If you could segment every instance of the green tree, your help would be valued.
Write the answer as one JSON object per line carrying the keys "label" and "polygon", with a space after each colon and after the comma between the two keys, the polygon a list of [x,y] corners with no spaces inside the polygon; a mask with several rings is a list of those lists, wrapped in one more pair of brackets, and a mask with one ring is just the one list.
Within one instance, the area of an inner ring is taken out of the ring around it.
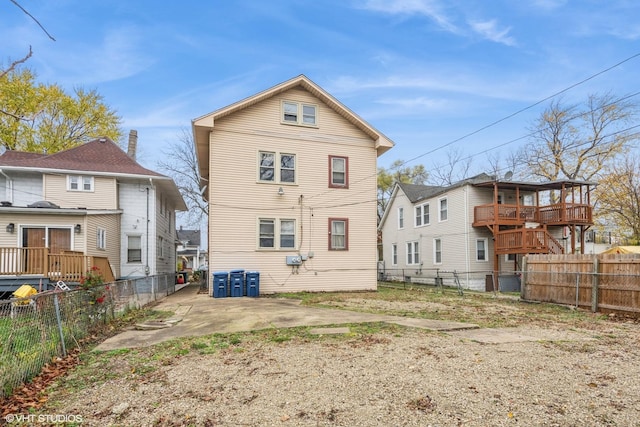
{"label": "green tree", "polygon": [[394,183],[399,182],[413,184],[420,184],[424,185],[428,177],[428,174],[423,165],[409,166],[405,166],[405,162],[401,160],[395,160],[388,169],[382,168],[378,168],[377,181],[377,191],[378,195],[377,206],[378,220],[379,222],[387,207],[394,188]]}
{"label": "green tree", "polygon": [[24,151],[52,153],[70,148],[104,135],[115,141],[119,140],[122,134],[120,127],[121,118],[103,102],[103,97],[94,90],[88,91],[77,87],[70,96],[57,84],[48,85],[36,83],[35,75],[30,69],[23,69],[14,69],[0,78],[0,144],[7,149]]}

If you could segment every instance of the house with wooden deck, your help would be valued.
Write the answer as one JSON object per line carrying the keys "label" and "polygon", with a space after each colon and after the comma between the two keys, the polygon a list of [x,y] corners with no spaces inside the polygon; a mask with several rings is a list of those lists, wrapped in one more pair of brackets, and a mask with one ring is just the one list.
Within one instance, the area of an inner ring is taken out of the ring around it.
{"label": "house with wooden deck", "polygon": [[522,257],[528,254],[551,254],[574,253],[585,239],[585,233],[593,224],[590,192],[596,183],[571,180],[563,180],[541,183],[500,180],[486,174],[481,174],[448,186],[432,186],[397,183],[379,226],[383,244],[383,260],[379,263],[380,275],[391,280],[401,280],[436,284],[440,283],[480,290],[511,290],[521,268]]}
{"label": "house with wooden deck", "polygon": [[140,166],[135,160],[136,135],[133,130],[129,138],[129,153],[125,153],[118,145],[106,138],[100,138],[67,150],[48,155],[28,152],[7,151],[0,155],[0,292],[10,292],[25,284],[39,285],[45,289],[59,280],[75,282],[93,266],[98,266],[106,280],[120,279],[175,272],[176,250],[175,211],[187,209],[173,179]]}
{"label": "house with wooden deck", "polygon": [[192,124],[200,174],[203,180],[203,193],[209,204],[208,235],[209,273],[243,270],[259,273],[259,292],[370,290],[377,289],[376,264],[377,243],[376,222],[377,157],[393,147],[392,141],[307,77],[300,75],[240,101],[193,120]]}

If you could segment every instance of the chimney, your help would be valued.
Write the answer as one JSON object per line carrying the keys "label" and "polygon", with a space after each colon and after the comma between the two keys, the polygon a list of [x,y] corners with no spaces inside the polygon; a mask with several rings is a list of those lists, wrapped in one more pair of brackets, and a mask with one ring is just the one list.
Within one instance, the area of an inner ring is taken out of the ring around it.
{"label": "chimney", "polygon": [[137,130],[130,130],[129,134],[128,147],[128,148],[127,152],[128,156],[134,160],[136,160],[137,140],[138,139]]}

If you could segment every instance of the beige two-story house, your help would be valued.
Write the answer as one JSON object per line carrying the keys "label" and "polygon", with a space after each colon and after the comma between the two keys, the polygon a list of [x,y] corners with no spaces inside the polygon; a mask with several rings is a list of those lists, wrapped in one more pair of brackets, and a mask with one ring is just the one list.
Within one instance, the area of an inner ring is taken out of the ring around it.
{"label": "beige two-story house", "polygon": [[56,281],[56,279],[77,280],[79,264],[83,270],[89,265],[99,265],[106,279],[117,279],[175,272],[175,211],[187,208],[172,179],[140,166],[132,157],[107,138],[100,138],[74,148],[48,155],[28,152],[7,151],[0,156],[0,276],[7,286],[33,282],[42,283],[42,279]]}
{"label": "beige two-story house", "polygon": [[367,290],[376,289],[376,184],[377,158],[393,146],[393,142],[304,75],[300,75],[250,97],[193,120],[192,125],[200,171],[209,205],[208,265],[210,273],[238,270],[259,272],[260,292]]}

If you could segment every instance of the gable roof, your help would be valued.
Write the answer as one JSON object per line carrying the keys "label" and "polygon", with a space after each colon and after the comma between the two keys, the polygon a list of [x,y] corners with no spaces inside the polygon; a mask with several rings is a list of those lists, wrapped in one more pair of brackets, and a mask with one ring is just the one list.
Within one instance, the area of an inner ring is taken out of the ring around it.
{"label": "gable roof", "polygon": [[84,172],[102,175],[152,179],[157,184],[170,196],[176,207],[180,211],[187,210],[186,205],[174,181],[169,177],[143,167],[134,160],[109,138],[99,138],[73,148],[48,155],[44,154],[9,150],[0,155],[0,170],[15,170],[43,172],[47,171],[67,173],[72,172]]}
{"label": "gable roof", "polygon": [[187,242],[185,246],[200,246],[200,230],[186,230],[181,228],[177,230],[177,237],[180,242]]}
{"label": "gable roof", "polygon": [[229,115],[296,87],[300,87],[309,92],[327,105],[334,111],[374,140],[378,156],[395,146],[393,142],[383,134],[368,123],[303,74],[293,78],[247,98],[192,120],[192,126],[197,157],[199,162],[199,171],[202,178],[209,180],[209,133],[213,128],[216,120]]}

